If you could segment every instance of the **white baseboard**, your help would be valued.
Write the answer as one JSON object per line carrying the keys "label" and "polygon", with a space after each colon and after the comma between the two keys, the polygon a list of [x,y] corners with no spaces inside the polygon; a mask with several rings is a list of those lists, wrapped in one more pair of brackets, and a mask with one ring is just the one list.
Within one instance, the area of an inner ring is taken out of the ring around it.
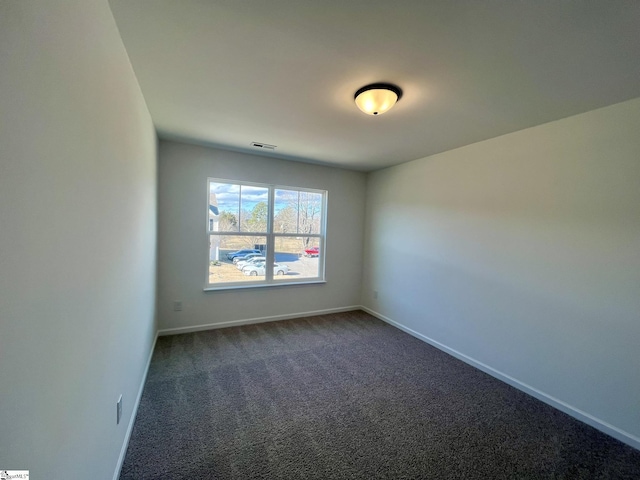
{"label": "white baseboard", "polygon": [[361,309],[381,320],[445,352],[478,369],[526,393],[551,406],[627,444],[636,449],[640,450],[640,438],[600,419],[569,404],[516,379],[443,344],[411,329],[365,306],[360,306]]}
{"label": "white baseboard", "polygon": [[113,478],[113,480],[118,480],[120,476],[121,470],[123,465],[136,417],[149,370],[151,361],[155,348],[158,337],[158,333],[157,331],[150,351],[144,372],[137,395],[128,424],[123,443],[116,467]]}
{"label": "white baseboard", "polygon": [[157,332],[159,336],[171,335],[196,332],[200,331],[238,326],[252,324],[262,323],[275,321],[313,316],[357,310],[361,309],[361,306],[358,305],[328,309],[295,313],[291,314],[278,315],[239,320],[228,321],[194,326],[162,329]]}

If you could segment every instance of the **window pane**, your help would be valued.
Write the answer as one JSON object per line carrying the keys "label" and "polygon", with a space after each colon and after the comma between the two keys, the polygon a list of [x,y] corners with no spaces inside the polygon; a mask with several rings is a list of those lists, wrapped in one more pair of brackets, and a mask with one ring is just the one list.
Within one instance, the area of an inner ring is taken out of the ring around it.
{"label": "window pane", "polygon": [[240,185],[227,184],[211,182],[209,193],[209,231],[231,232],[235,232],[239,231],[240,205]]}
{"label": "window pane", "polygon": [[266,237],[260,236],[214,235],[210,235],[209,272],[209,284],[241,282],[265,279],[264,261],[266,257]]}
{"label": "window pane", "polygon": [[240,199],[241,199],[240,226],[240,231],[245,232],[252,232],[267,233],[268,217],[269,212],[268,197],[268,188],[252,186],[242,185]]}
{"label": "window pane", "polygon": [[320,239],[316,237],[306,239],[302,237],[286,236],[284,237],[275,237],[275,255],[274,280],[296,280],[308,278],[316,278],[320,277],[319,243]]}
{"label": "window pane", "polygon": [[298,233],[298,202],[299,192],[290,190],[279,189],[275,189],[274,201],[275,205],[274,212],[274,233]]}
{"label": "window pane", "polygon": [[320,234],[321,223],[322,219],[322,207],[323,195],[320,193],[301,191],[280,189],[275,189],[274,228],[274,233]]}
{"label": "window pane", "polygon": [[309,192],[300,192],[299,213],[300,219],[299,223],[300,227],[298,232],[304,234],[320,234],[322,211],[322,194]]}

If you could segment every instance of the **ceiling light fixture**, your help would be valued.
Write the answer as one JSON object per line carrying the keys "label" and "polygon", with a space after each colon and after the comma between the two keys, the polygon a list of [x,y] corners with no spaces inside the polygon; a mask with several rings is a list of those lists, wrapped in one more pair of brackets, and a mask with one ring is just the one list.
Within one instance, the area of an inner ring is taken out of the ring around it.
{"label": "ceiling light fixture", "polygon": [[354,98],[356,104],[361,111],[369,115],[378,115],[390,110],[402,96],[402,90],[395,85],[386,83],[375,83],[360,88],[355,94]]}

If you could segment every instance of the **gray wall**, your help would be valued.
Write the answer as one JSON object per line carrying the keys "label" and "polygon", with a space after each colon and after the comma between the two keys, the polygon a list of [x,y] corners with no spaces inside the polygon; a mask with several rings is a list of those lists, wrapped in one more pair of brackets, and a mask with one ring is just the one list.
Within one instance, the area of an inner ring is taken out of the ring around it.
{"label": "gray wall", "polygon": [[[155,335],[154,311],[156,236],[156,138],[150,117],[106,1],[30,1],[0,1],[0,300],[0,469],[30,469],[31,478],[112,479]],[[116,426],[116,400],[121,393],[125,401],[122,423]]]}
{"label": "gray wall", "polygon": [[532,392],[640,448],[640,418],[638,414],[640,391],[640,98],[373,173],[368,179],[365,266],[362,301],[365,306],[416,333]]}
{"label": "gray wall", "polygon": [[[281,160],[165,141],[161,141],[159,152],[159,211],[158,312],[160,329],[181,328],[268,317],[292,316],[312,311],[342,308],[360,304],[360,287],[364,220],[365,174],[357,172]],[[208,254],[208,239],[205,233],[207,200],[207,177],[324,189],[328,190],[326,284],[269,287],[248,290],[204,291]],[[171,306],[174,299],[183,301],[183,312],[174,312]]]}

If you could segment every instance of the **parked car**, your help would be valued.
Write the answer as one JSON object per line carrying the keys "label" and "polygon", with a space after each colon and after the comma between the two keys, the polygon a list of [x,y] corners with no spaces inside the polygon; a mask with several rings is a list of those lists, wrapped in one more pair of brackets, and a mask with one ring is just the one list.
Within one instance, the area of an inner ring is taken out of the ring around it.
{"label": "parked car", "polygon": [[240,261],[245,261],[258,256],[263,256],[263,254],[261,253],[257,253],[253,252],[255,253],[250,253],[246,255],[242,256],[237,256],[233,259],[233,263],[237,264]]}
{"label": "parked car", "polygon": [[266,261],[266,258],[263,256],[256,256],[246,260],[242,260],[237,263],[236,266],[239,270],[243,270],[244,267],[248,265],[252,265],[258,263]]}
{"label": "parked car", "polygon": [[260,262],[247,264],[245,268],[242,269],[242,273],[245,275],[254,276],[261,275],[265,275],[265,262],[264,261]]}
{"label": "parked car", "polygon": [[320,252],[318,246],[316,246],[304,250],[304,255],[307,257],[318,257]]}
{"label": "parked car", "polygon": [[[243,270],[243,274],[251,276],[265,275],[265,262],[258,262],[258,263],[251,265],[246,266]],[[288,273],[289,269],[287,265],[282,264],[274,263],[273,271],[274,275],[284,275]]]}
{"label": "parked car", "polygon": [[274,263],[274,269],[273,271],[274,275],[285,275],[289,272],[289,268],[287,265]]}
{"label": "parked car", "polygon": [[244,256],[251,253],[261,253],[260,250],[256,249],[243,249],[236,251],[228,253],[227,254],[227,259],[232,260],[236,257],[240,256]]}

